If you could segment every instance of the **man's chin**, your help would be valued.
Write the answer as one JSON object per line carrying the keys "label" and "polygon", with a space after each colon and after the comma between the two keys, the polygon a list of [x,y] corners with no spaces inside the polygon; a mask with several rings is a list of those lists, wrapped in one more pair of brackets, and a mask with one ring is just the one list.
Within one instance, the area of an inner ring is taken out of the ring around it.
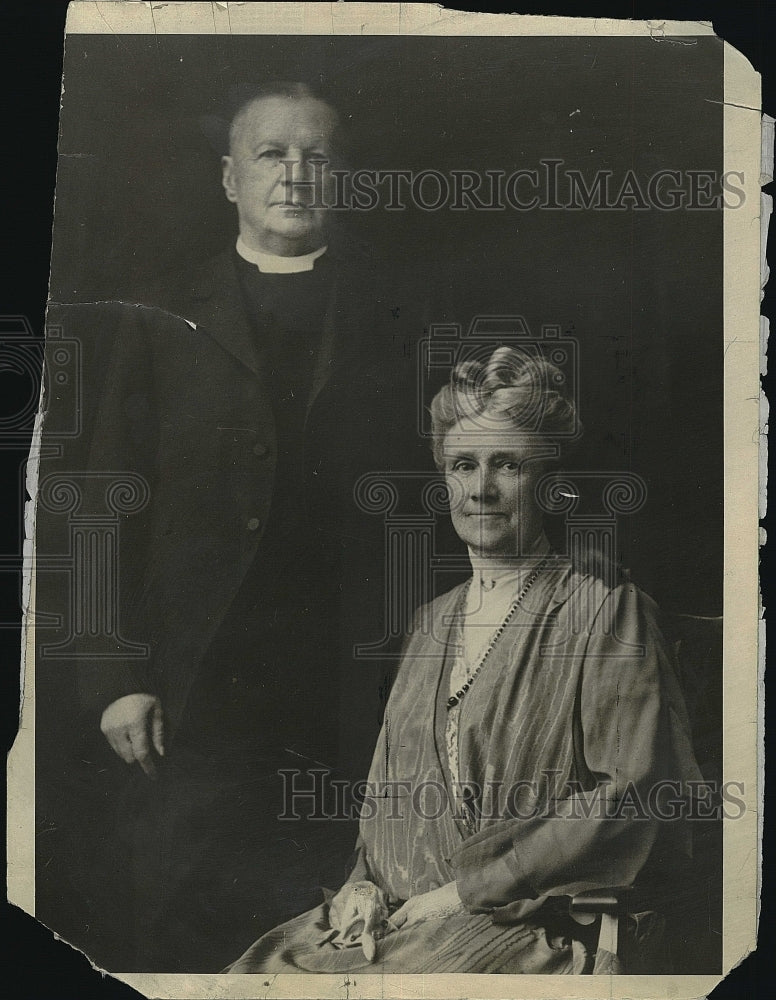
{"label": "man's chin", "polygon": [[308,235],[312,237],[316,234],[320,234],[323,228],[316,213],[306,209],[292,209],[281,206],[274,206],[270,211],[268,230],[279,234],[286,234],[290,232]]}
{"label": "man's chin", "polygon": [[259,236],[252,240],[247,240],[248,244],[267,253],[282,256],[297,256],[313,252],[323,246],[326,242],[326,235],[319,229],[292,223],[280,226],[265,227]]}

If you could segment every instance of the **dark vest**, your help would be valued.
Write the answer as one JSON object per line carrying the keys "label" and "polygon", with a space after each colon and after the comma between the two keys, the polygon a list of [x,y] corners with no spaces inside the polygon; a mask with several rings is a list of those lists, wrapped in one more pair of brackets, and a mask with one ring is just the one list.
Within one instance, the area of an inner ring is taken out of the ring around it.
{"label": "dark vest", "polygon": [[277,469],[270,513],[258,553],[207,653],[190,695],[185,720],[192,736],[209,731],[249,738],[266,750],[296,744],[320,751],[336,731],[336,699],[338,686],[334,672],[334,651],[326,641],[335,616],[326,599],[334,574],[316,540],[314,517],[305,486],[306,470],[305,425],[312,380],[321,345],[324,320],[333,284],[332,266],[324,254],[311,271],[294,274],[265,274],[238,256],[237,267],[246,308],[267,377],[277,432]]}

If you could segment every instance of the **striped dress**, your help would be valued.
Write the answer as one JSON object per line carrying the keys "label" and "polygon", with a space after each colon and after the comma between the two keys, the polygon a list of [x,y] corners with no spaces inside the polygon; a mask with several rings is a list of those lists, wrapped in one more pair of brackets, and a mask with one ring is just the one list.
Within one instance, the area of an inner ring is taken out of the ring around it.
{"label": "striped dress", "polygon": [[561,912],[560,898],[588,889],[627,885],[657,879],[663,862],[690,854],[689,827],[680,819],[665,823],[657,814],[655,791],[671,781],[673,799],[684,796],[688,782],[701,780],[690,742],[686,711],[653,602],[630,582],[609,588],[600,578],[576,571],[566,560],[554,556],[543,568],[457,707],[458,783],[451,773],[448,754],[450,680],[461,650],[461,619],[466,583],[419,610],[405,648],[375,750],[361,817],[358,860],[350,880],[369,879],[395,904],[455,881],[466,912],[406,926],[379,941],[375,964],[369,967],[360,949],[328,950],[325,905],[263,936],[229,972],[347,971],[367,968],[375,972],[447,972],[572,973],[592,970],[589,946],[552,915]]}

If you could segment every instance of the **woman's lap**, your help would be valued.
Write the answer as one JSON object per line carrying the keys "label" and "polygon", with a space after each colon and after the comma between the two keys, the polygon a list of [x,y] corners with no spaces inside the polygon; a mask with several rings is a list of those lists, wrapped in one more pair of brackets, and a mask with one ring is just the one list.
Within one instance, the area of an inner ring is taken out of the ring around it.
{"label": "woman's lap", "polygon": [[360,948],[337,949],[326,940],[331,935],[326,904],[322,905],[266,933],[225,971],[230,974],[337,973],[357,971],[374,974],[492,973],[519,974],[576,974],[588,970],[589,958],[581,942],[568,939],[551,945],[542,927],[528,924],[498,925],[486,915],[461,914],[423,921],[390,933],[377,943],[377,955],[374,963],[369,964]]}

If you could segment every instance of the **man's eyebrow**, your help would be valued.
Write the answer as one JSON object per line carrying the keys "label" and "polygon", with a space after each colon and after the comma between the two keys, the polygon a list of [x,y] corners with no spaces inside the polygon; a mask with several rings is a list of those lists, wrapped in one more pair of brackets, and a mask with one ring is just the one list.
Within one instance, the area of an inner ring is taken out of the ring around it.
{"label": "man's eyebrow", "polygon": [[[252,153],[266,148],[286,149],[289,143],[286,139],[264,139],[253,143],[248,147]],[[304,152],[320,152],[325,155],[326,153],[326,141],[323,137],[303,146]]]}

